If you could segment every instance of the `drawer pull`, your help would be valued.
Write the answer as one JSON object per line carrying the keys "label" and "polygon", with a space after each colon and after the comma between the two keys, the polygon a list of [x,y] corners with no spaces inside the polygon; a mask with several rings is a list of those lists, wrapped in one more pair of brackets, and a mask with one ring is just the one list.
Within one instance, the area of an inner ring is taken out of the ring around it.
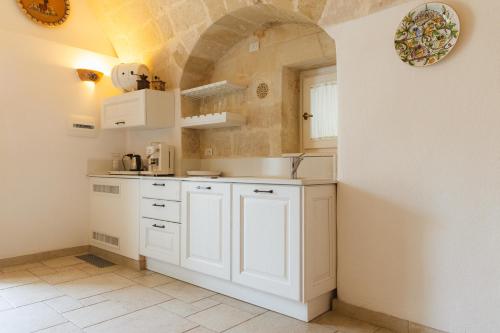
{"label": "drawer pull", "polygon": [[125,125],[126,122],[124,121],[119,121],[114,123],[116,124],[114,125]]}
{"label": "drawer pull", "polygon": [[153,227],[163,229],[165,228],[165,225],[161,225],[153,224]]}
{"label": "drawer pull", "polygon": [[210,186],[206,187],[200,186],[195,187],[199,190],[211,190],[212,188]]}
{"label": "drawer pull", "polygon": [[272,190],[260,190],[256,189],[255,188],[254,193],[267,193],[272,194],[275,192]]}
{"label": "drawer pull", "polygon": [[163,186],[164,188],[165,184],[166,183],[153,183],[153,186]]}
{"label": "drawer pull", "polygon": [[160,207],[165,208],[165,204],[157,204],[155,203],[151,206],[156,207]]}

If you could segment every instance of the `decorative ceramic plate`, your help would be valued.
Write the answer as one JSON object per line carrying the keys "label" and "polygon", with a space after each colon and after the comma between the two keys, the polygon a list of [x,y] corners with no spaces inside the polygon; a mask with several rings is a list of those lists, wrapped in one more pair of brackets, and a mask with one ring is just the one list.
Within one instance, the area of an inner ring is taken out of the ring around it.
{"label": "decorative ceramic plate", "polygon": [[414,66],[425,66],[433,64],[441,60],[449,53],[456,43],[459,37],[460,25],[458,16],[454,10],[448,5],[441,3],[428,3],[420,6],[410,12],[401,22],[396,32],[395,39],[395,47],[398,54],[402,61]]}
{"label": "decorative ceramic plate", "polygon": [[16,0],[24,13],[34,21],[38,23],[50,26],[55,26],[64,23],[67,18],[69,14],[70,8],[69,0]]}

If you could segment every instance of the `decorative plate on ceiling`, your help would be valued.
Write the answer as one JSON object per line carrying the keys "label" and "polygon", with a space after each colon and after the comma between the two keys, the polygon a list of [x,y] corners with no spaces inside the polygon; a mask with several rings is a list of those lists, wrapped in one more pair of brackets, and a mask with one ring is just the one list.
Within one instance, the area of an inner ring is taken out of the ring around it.
{"label": "decorative plate on ceiling", "polygon": [[460,29],[460,24],[458,16],[454,10],[448,5],[441,3],[428,3],[420,6],[409,12],[404,18],[400,24],[395,35],[395,47],[398,54],[402,61],[414,66],[424,66],[431,65],[443,59],[449,53],[456,43],[459,37]]}
{"label": "decorative plate on ceiling", "polygon": [[59,25],[65,22],[69,14],[70,9],[70,5],[69,0],[17,0],[18,3],[23,12],[34,21],[41,24],[50,26],[54,26]]}

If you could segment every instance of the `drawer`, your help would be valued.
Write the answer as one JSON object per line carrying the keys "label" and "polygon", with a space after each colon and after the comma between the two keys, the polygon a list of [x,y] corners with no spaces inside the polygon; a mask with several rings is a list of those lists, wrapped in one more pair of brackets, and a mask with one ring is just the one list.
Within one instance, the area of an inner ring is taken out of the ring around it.
{"label": "drawer", "polygon": [[141,182],[141,193],[142,197],[158,199],[180,201],[180,186],[181,188],[180,181],[167,180],[151,179],[142,179]]}
{"label": "drawer", "polygon": [[165,262],[177,265],[180,265],[180,225],[176,223],[158,221],[142,218],[140,224],[140,254],[144,256],[156,259]]}
{"label": "drawer", "polygon": [[159,200],[157,199],[141,198],[141,217],[149,218],[167,221],[175,222],[180,223],[180,214],[181,206],[180,202],[174,201]]}

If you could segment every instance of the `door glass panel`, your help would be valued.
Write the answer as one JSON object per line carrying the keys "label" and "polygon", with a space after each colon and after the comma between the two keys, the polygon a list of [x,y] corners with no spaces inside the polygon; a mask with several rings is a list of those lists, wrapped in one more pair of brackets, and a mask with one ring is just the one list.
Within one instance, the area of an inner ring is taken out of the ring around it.
{"label": "door glass panel", "polygon": [[330,139],[337,136],[337,115],[338,111],[337,104],[337,84],[334,82],[328,82],[316,85],[310,87],[310,112],[313,116],[309,118],[310,124],[310,135],[311,139]]}

